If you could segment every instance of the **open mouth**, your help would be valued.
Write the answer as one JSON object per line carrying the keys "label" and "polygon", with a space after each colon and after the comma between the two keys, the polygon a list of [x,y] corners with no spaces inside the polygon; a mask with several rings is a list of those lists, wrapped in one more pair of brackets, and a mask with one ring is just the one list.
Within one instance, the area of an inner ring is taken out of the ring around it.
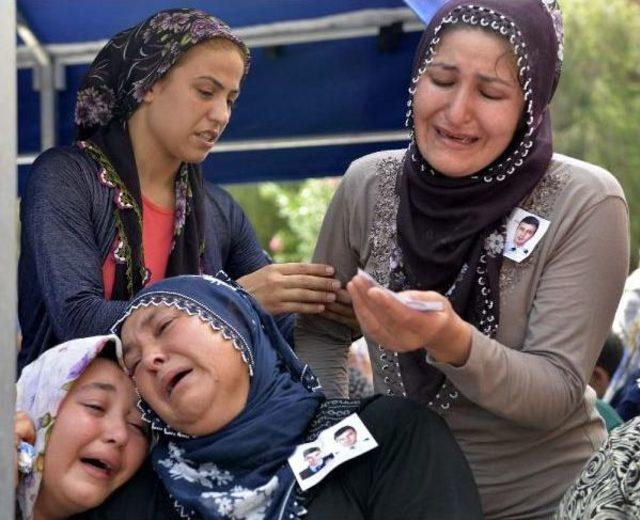
{"label": "open mouth", "polygon": [[168,396],[171,396],[172,392],[175,388],[188,374],[192,372],[192,369],[186,369],[179,372],[174,375],[169,381],[167,385],[166,391]]}
{"label": "open mouth", "polygon": [[217,132],[207,131],[203,131],[205,132],[200,132],[196,134],[201,140],[208,144],[212,146],[216,142],[218,137],[218,133]]}
{"label": "open mouth", "polygon": [[107,477],[110,477],[113,473],[113,469],[109,463],[101,459],[95,458],[90,458],[86,457],[80,459],[83,464],[90,466],[97,471]]}
{"label": "open mouth", "polygon": [[479,138],[463,134],[458,134],[450,132],[438,127],[435,128],[437,134],[441,137],[445,139],[453,141],[457,143],[464,144],[470,144],[475,143]]}

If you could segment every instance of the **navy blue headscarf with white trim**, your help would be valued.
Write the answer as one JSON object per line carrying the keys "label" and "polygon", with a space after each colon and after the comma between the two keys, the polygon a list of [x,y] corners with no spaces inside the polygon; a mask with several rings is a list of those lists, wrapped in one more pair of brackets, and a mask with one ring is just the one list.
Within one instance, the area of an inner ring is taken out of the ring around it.
{"label": "navy blue headscarf with white trim", "polygon": [[272,519],[292,510],[295,478],[286,461],[299,443],[304,442],[306,431],[324,398],[317,380],[308,367],[299,360],[281,335],[272,317],[262,309],[256,301],[221,272],[217,277],[201,276],[182,276],[163,280],[143,290],[131,301],[125,314],[111,329],[117,333],[128,316],[137,309],[152,306],[167,306],[176,308],[189,315],[198,317],[231,341],[241,353],[251,376],[249,395],[244,410],[221,430],[206,436],[192,437],[174,430],[152,411],[144,401],[140,403],[145,419],[149,421],[157,437],[157,443],[152,452],[152,462],[164,485],[175,500],[179,512],[187,518],[223,519]]}

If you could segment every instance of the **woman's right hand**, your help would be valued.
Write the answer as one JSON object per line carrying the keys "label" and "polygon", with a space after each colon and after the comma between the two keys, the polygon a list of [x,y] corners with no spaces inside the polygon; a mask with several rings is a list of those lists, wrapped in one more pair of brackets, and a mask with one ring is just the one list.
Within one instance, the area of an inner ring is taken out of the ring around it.
{"label": "woman's right hand", "polygon": [[18,470],[18,449],[21,442],[26,442],[33,445],[35,443],[36,435],[35,427],[32,421],[25,412],[17,411],[14,416],[14,441],[15,453],[14,480],[16,487],[18,484],[19,475]]}
{"label": "woman's right hand", "polygon": [[285,263],[283,264],[271,264],[238,279],[237,282],[256,298],[265,309],[273,315],[283,313],[300,313],[315,314],[323,312],[328,304],[336,301],[337,293],[341,286],[340,282],[332,277],[334,270],[331,266],[323,264],[301,263]]}
{"label": "woman's right hand", "polygon": [[463,366],[467,361],[470,354],[472,333],[470,325],[459,316],[452,307],[448,299],[433,291],[405,291],[401,293],[412,299],[427,302],[441,302],[442,311],[422,312],[410,308],[396,298],[386,289],[374,286],[363,276],[358,274],[348,283],[347,288],[352,298],[354,309],[362,328],[362,332],[379,344],[395,352],[406,352],[424,349],[438,362],[446,363],[456,366]]}

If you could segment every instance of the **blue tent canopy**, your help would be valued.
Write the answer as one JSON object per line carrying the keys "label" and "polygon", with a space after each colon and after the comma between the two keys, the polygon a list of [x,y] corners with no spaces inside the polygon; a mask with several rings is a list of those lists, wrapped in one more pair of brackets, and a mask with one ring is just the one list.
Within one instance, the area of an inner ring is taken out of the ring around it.
{"label": "blue tent canopy", "polygon": [[[420,25],[402,0],[324,0],[317,2],[298,0],[221,0],[216,2],[197,1],[181,2],[185,6],[201,8],[225,20],[245,37],[252,48],[252,66],[230,124],[220,142],[202,166],[206,177],[220,183],[299,178],[341,174],[352,160],[360,155],[386,147],[399,147],[405,144],[403,127],[411,60],[420,35]],[[73,110],[76,91],[90,61],[89,57],[64,60],[64,53],[79,45],[93,42],[94,55],[101,41],[161,9],[176,6],[166,1],[84,0],[18,0],[18,8],[24,23],[58,62],[54,72],[59,86],[54,95],[56,117],[52,129],[56,144],[67,144],[73,141]],[[19,155],[32,156],[41,150],[41,95],[34,87],[36,68],[21,63],[18,77]],[[276,35],[283,28],[282,22],[298,24],[302,33],[269,40],[271,28]],[[24,185],[29,169],[29,158],[20,167],[19,192]],[[422,10],[433,12],[440,4],[439,0],[424,0]],[[308,37],[303,35],[304,30],[314,31],[314,20],[323,31]]]}

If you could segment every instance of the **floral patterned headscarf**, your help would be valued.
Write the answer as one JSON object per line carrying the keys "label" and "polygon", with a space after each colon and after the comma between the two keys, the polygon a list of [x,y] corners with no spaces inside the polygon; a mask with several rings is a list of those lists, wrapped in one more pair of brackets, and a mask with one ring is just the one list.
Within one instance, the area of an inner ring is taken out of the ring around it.
{"label": "floral patterned headscarf", "polygon": [[117,346],[120,340],[114,335],[104,335],[68,341],[43,353],[40,357],[25,367],[17,383],[16,411],[26,412],[35,425],[36,433],[35,449],[36,457],[32,472],[20,481],[17,491],[17,497],[23,520],[31,520],[43,475],[45,452],[61,403],[75,382],[104,348],[112,342]]}
{"label": "floral patterned headscarf", "polygon": [[184,8],[161,11],[139,24],[123,31],[112,38],[98,54],[77,95],[75,118],[77,137],[83,140],[89,138],[98,128],[107,126],[112,119],[126,120],[135,110],[142,101],[143,97],[157,81],[163,77],[189,49],[203,41],[218,38],[229,40],[239,48],[245,58],[245,75],[249,67],[249,50],[224,22],[202,11]]}
{"label": "floral patterned headscarf", "polygon": [[[149,281],[151,274],[145,264],[142,236],[142,199],[136,164],[126,122],[141,103],[146,92],[173,67],[186,52],[199,43],[214,39],[226,40],[236,45],[245,60],[245,76],[249,67],[249,50],[224,22],[200,10],[183,8],[161,11],[141,23],[121,32],[109,40],[94,60],[78,92],[75,112],[76,134],[78,145],[97,165],[98,180],[105,189],[113,190],[113,211],[117,234],[114,246],[110,252],[116,265],[115,282],[110,297],[115,300],[129,300]],[[175,185],[175,207],[173,240],[165,275],[199,274],[204,271],[203,261],[205,249],[204,236],[205,217],[204,212],[204,187],[199,165],[183,163],[176,174]]]}

